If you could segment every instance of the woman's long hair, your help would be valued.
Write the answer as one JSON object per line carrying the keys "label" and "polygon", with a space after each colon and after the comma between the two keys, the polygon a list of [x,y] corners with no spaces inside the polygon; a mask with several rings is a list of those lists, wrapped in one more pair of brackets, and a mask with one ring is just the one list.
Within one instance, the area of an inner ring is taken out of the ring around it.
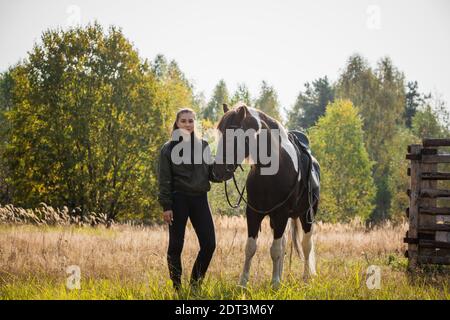
{"label": "woman's long hair", "polygon": [[[179,129],[177,123],[180,117],[183,113],[192,113],[194,116],[194,120],[196,119],[196,115],[195,111],[189,108],[182,108],[177,111],[177,112],[175,120],[172,127],[171,137],[170,150],[172,150],[175,145],[179,143],[183,140],[182,136],[179,137],[179,141],[178,139],[177,141],[173,134],[175,130]],[[195,122],[194,125],[194,129],[190,136],[192,150],[194,146],[195,141],[201,141],[197,132]],[[195,163],[194,162],[194,155],[192,151],[191,156],[191,164]],[[180,156],[182,156],[182,151],[181,149]]]}
{"label": "woman's long hair", "polygon": [[197,115],[194,110],[193,110],[190,108],[180,108],[182,109],[178,109],[177,114],[173,123],[172,127],[172,131],[170,134],[171,139],[173,139],[173,132],[178,129],[179,129],[177,123],[183,113],[192,113],[194,116],[194,130],[191,134],[191,138],[200,139],[200,134],[198,133],[197,126],[195,122],[196,119],[197,121]]}
{"label": "woman's long hair", "polygon": [[[177,111],[177,112],[175,120],[172,127],[171,137],[173,136],[173,132],[179,128],[177,124],[178,121],[181,115],[185,113],[192,113],[194,116],[194,120],[196,120],[196,113],[193,109],[189,108],[182,108]],[[198,138],[198,134],[196,128],[197,130],[195,123],[194,124],[194,128],[193,135],[197,138]]]}

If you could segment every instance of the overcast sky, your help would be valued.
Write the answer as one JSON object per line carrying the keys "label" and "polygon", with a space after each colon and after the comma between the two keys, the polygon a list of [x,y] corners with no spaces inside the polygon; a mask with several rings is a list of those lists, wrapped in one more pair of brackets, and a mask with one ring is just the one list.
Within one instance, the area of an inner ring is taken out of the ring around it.
{"label": "overcast sky", "polygon": [[406,80],[417,80],[422,91],[439,92],[448,105],[450,100],[450,1],[444,0],[371,1],[359,0],[336,1],[330,0],[313,1],[283,0],[163,0],[143,1],[131,0],[123,1],[67,0],[14,1],[0,0],[0,72],[26,56],[43,31],[49,28],[64,27],[78,23],[84,24],[96,20],[106,27],[112,24],[122,27],[124,34],[138,50],[141,57],[153,59],[159,52],[176,61],[198,90],[203,92],[208,99],[214,87],[222,77],[232,92],[240,82],[246,82],[254,96],[258,93],[261,81],[266,80],[277,90],[282,107],[291,108],[304,83],[325,75],[334,81],[344,66],[347,58],[354,53],[359,53],[366,57],[373,67],[380,57],[388,55],[393,59],[395,65],[406,74]]}

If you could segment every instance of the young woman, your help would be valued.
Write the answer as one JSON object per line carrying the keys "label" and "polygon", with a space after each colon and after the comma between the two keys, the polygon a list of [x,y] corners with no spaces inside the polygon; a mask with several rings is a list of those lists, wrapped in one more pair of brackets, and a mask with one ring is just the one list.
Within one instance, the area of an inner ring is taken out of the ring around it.
{"label": "young woman", "polygon": [[[161,149],[159,161],[159,194],[158,199],[163,209],[163,218],[169,225],[169,243],[167,257],[170,277],[177,292],[181,287],[181,280],[182,270],[181,257],[187,220],[189,218],[197,235],[200,245],[200,249],[192,270],[190,282],[191,286],[199,286],[204,277],[216,247],[214,225],[206,193],[210,190],[210,181],[217,182],[211,174],[212,166],[201,157],[201,164],[194,163],[194,144],[201,145],[202,155],[205,148],[209,148],[208,143],[195,135],[195,112],[187,107],[178,111],[174,122],[171,140],[165,143]],[[191,159],[188,163],[174,164],[173,157],[182,156],[182,151],[179,155],[174,148],[179,143],[187,143],[191,152]],[[175,130],[182,131],[181,139],[175,139]]]}

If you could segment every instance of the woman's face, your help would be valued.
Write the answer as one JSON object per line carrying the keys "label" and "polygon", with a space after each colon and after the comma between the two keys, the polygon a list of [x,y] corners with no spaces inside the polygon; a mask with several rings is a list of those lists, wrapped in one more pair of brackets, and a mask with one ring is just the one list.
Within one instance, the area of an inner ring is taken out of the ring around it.
{"label": "woman's face", "polygon": [[178,128],[183,129],[181,130],[186,130],[189,134],[193,132],[194,130],[194,114],[191,112],[185,112],[181,114],[180,114],[177,124]]}

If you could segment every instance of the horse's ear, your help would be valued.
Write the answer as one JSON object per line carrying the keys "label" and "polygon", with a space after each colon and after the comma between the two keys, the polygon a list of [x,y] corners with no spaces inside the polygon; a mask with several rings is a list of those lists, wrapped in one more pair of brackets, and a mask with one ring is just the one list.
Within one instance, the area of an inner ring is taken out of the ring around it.
{"label": "horse's ear", "polygon": [[229,111],[228,105],[225,103],[223,103],[223,109],[224,113],[225,113]]}

